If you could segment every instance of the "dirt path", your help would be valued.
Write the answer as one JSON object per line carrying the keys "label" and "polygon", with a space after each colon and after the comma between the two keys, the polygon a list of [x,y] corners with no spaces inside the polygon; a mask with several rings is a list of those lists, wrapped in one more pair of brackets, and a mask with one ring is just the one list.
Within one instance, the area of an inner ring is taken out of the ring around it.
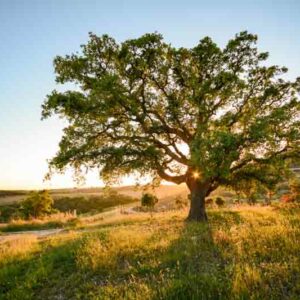
{"label": "dirt path", "polygon": [[[42,238],[51,236],[62,233],[67,231],[67,229],[61,228],[58,228],[54,229],[48,229],[34,230],[22,231],[8,232],[0,234],[0,243],[17,239],[22,236],[27,235],[34,236],[38,238]],[[105,218],[110,217],[120,212],[121,207],[113,207],[113,208],[104,212],[91,216],[87,217],[83,217],[83,221],[85,218],[86,220],[90,219]],[[131,211],[127,213],[132,213],[131,208],[132,210],[132,204],[128,204],[123,206],[123,210],[129,210]],[[89,232],[89,229],[85,230]],[[86,231],[84,230],[79,230],[82,231]]]}
{"label": "dirt path", "polygon": [[36,236],[37,238],[41,238],[50,236],[61,233],[61,232],[65,230],[66,229],[60,228],[58,229],[53,229],[37,230],[25,231],[11,232],[0,235],[0,243],[7,242],[5,241],[10,241],[16,239],[25,235]]}
{"label": "dirt path", "polygon": [[[32,230],[24,231],[8,232],[0,234],[0,244],[4,242],[14,240],[19,238],[25,235],[33,236],[39,239],[51,236],[62,233],[67,231],[69,229],[61,228],[54,229],[50,229]],[[133,203],[131,203],[121,206],[113,207],[103,212],[99,213],[95,215],[82,217],[82,220],[89,222],[90,219],[93,223],[98,219],[106,219],[112,217],[117,214],[135,214],[140,213],[134,210],[134,207],[138,205],[138,201]],[[84,229],[74,230],[77,231],[82,231],[82,232],[91,230],[89,227]]]}

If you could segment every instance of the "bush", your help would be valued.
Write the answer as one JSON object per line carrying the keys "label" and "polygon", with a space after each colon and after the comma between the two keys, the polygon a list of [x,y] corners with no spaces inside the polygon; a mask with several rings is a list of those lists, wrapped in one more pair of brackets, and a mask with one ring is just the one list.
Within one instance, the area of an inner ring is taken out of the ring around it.
{"label": "bush", "polygon": [[26,219],[31,218],[31,217],[38,218],[56,211],[53,208],[53,200],[47,190],[43,190],[41,191],[35,192],[31,192],[25,200],[21,201],[20,205],[19,210],[23,215]]}
{"label": "bush", "polygon": [[249,205],[253,205],[256,204],[258,196],[257,197],[257,193],[249,193],[247,199],[247,201]]}
{"label": "bush", "polygon": [[295,202],[295,197],[291,194],[285,194],[281,196],[280,201],[284,203],[290,203]]}
{"label": "bush", "polygon": [[216,205],[219,207],[223,206],[225,203],[226,202],[222,199],[224,198],[218,197],[217,197],[215,201]]}
{"label": "bush", "polygon": [[142,195],[141,201],[141,205],[145,207],[151,208],[153,209],[155,205],[158,201],[158,199],[155,195],[148,193],[146,193]]}
{"label": "bush", "polygon": [[19,210],[18,212],[19,206],[16,204],[10,204],[12,205],[8,205],[0,206],[0,223],[3,222],[7,222],[11,219],[14,218],[15,215],[19,214]]}
{"label": "bush", "polygon": [[209,198],[205,199],[205,204],[208,205],[212,205],[213,203],[213,199],[212,198]]}
{"label": "bush", "polygon": [[181,196],[177,196],[175,199],[175,203],[177,208],[180,209],[181,209],[185,208],[188,204],[188,203],[187,199],[186,199]]}

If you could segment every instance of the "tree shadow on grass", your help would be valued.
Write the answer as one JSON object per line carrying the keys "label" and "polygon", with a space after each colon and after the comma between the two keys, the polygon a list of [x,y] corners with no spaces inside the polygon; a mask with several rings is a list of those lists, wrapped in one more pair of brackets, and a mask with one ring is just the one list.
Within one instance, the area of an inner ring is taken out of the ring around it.
{"label": "tree shadow on grass", "polygon": [[[222,229],[244,222],[237,212],[218,211],[209,213],[209,224],[197,223],[182,223],[182,219],[172,219],[165,226],[170,228],[177,227],[174,234],[179,235],[166,246],[161,242],[171,240],[165,236],[163,232],[159,232],[146,241],[146,249],[138,248],[127,253],[121,249],[117,255],[117,266],[112,267],[112,273],[103,273],[103,269],[98,273],[102,280],[107,280],[113,292],[107,291],[106,287],[100,287],[94,296],[102,300],[101,295],[106,299],[148,299],[230,299],[232,280],[232,271],[228,260],[223,253],[227,251],[234,251],[226,240],[221,247],[215,243],[212,232],[222,227]],[[172,230],[166,229],[166,234],[172,234]],[[146,292],[141,288],[147,286]],[[152,247],[153,243],[159,246]]]}
{"label": "tree shadow on grass", "polygon": [[[244,222],[237,212],[218,211],[216,215],[210,212],[210,218],[208,224],[190,222],[182,224],[182,220],[170,220],[166,226],[179,228],[173,233],[179,235],[166,246],[162,243],[163,246],[151,247],[153,241],[153,237],[147,241],[151,250],[143,249],[145,250],[138,249],[127,254],[123,252],[119,261],[119,271],[122,275],[117,278],[110,277],[110,283],[114,290],[114,297],[121,299],[141,299],[142,292],[140,287],[146,285],[151,292],[143,296],[144,299],[230,299],[232,280],[232,271],[228,258],[225,257],[224,252],[234,251],[231,244],[226,241],[216,244],[213,237],[213,230],[218,230],[219,227],[225,227]],[[159,246],[162,241],[170,239],[165,237],[162,231],[158,236],[154,236],[154,243]],[[126,271],[126,267],[121,273],[120,269],[124,266],[130,266]],[[171,232],[167,230],[165,234],[170,234]],[[124,283],[120,284],[120,279]],[[106,298],[110,299],[111,295]]]}
{"label": "tree shadow on grass", "polygon": [[160,266],[161,270],[170,270],[166,280],[162,284],[153,299],[228,299],[231,290],[230,277],[230,269],[227,268],[227,262],[222,253],[222,251],[215,243],[212,234],[212,229],[209,224],[189,223],[182,229],[180,237],[171,244],[166,252],[161,258],[162,262]]}
{"label": "tree shadow on grass", "polygon": [[223,209],[219,210],[214,210],[209,212],[209,222],[210,226],[216,227],[220,227],[225,228],[224,227],[228,228],[234,225],[238,225],[246,221],[244,219],[237,211],[221,210]]}
{"label": "tree shadow on grass", "polygon": [[64,290],[65,286],[70,284],[75,286],[81,282],[81,279],[76,277],[76,267],[74,253],[78,240],[67,240],[57,245],[48,245],[44,244],[42,251],[35,251],[23,257],[21,256],[17,256],[13,258],[0,269],[0,299],[18,299],[22,300],[29,299],[55,299],[51,296],[60,294],[60,289],[62,294],[65,294],[66,290]]}
{"label": "tree shadow on grass", "polygon": [[[110,234],[114,234],[118,228],[111,228],[109,232],[107,228],[88,234],[86,240],[91,248],[96,247],[99,240],[101,247],[91,252],[83,252],[83,255],[96,255],[102,249],[107,252],[107,256],[99,256],[100,262],[99,266],[82,268],[78,264],[76,253],[81,244],[81,238],[62,242],[57,245],[43,248],[42,253],[36,253],[25,259],[16,259],[13,263],[15,268],[9,268],[5,271],[0,270],[0,299],[140,299],[251,299],[251,293],[256,292],[254,299],[264,299],[267,294],[264,290],[267,284],[269,288],[274,289],[274,285],[281,284],[273,294],[275,300],[278,295],[285,295],[279,288],[291,280],[290,289],[294,288],[292,283],[296,281],[297,261],[294,262],[294,267],[281,276],[281,268],[285,266],[282,257],[274,247],[267,251],[262,248],[253,248],[252,244],[246,244],[252,240],[243,241],[247,247],[242,254],[238,253],[233,241],[228,237],[232,226],[239,230],[238,225],[246,222],[238,212],[218,210],[209,212],[209,224],[191,223],[184,223],[181,218],[171,218],[159,224],[156,230],[154,221],[135,228],[133,234],[139,235],[142,242],[134,243],[135,239],[131,240],[132,234],[128,236],[128,241],[124,244],[115,238],[111,244]],[[244,279],[253,280],[248,283],[250,291],[245,293],[241,290],[234,290],[234,281],[238,271],[238,284],[242,283]],[[256,282],[255,272],[260,272],[261,270],[269,272],[266,280]],[[120,232],[127,234],[132,230],[131,226],[124,226]],[[290,250],[291,257],[296,259],[295,250]],[[261,262],[271,270],[262,269]],[[143,236],[148,229],[151,233],[147,237]],[[262,247],[267,244],[259,240]],[[277,240],[271,240],[271,247]],[[277,265],[279,270],[272,271]],[[246,231],[248,226],[242,226]],[[244,271],[249,272],[245,277]],[[292,276],[296,277],[291,282]],[[106,242],[109,246],[105,248]]]}
{"label": "tree shadow on grass", "polygon": [[[235,212],[210,212],[210,220],[208,224],[190,223],[182,223],[181,219],[172,219],[161,228],[167,228],[165,232],[158,232],[152,236],[141,246],[128,250],[120,248],[110,254],[115,257],[116,264],[109,268],[101,269],[86,269],[78,267],[76,260],[76,252],[81,243],[82,237],[64,241],[55,245],[44,243],[41,251],[31,254],[24,258],[15,258],[0,271],[0,299],[73,299],[80,295],[80,299],[141,299],[143,292],[142,286],[148,286],[149,294],[143,299],[228,299],[231,290],[230,269],[221,249],[214,241],[212,231],[216,228],[226,225],[235,224],[242,221]],[[164,235],[172,233],[172,228],[178,226],[174,232],[180,235],[165,247],[163,242],[169,240]],[[90,234],[101,239],[99,232]],[[149,245],[158,245],[149,250],[147,249]],[[151,222],[149,229],[155,225]],[[226,243],[224,247],[230,247]],[[108,229],[104,226],[103,231]]]}

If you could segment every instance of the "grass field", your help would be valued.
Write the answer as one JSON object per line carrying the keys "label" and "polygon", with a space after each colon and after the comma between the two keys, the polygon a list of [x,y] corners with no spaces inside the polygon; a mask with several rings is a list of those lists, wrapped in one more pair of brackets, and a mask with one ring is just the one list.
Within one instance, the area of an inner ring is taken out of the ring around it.
{"label": "grass field", "polygon": [[[125,186],[121,187],[112,188],[108,190],[101,188],[64,189],[55,189],[49,191],[54,201],[54,208],[61,212],[67,212],[65,213],[76,211],[78,215],[86,213],[93,214],[98,213],[117,206],[121,206],[133,203],[139,204],[140,198],[145,190],[134,186]],[[18,213],[19,202],[25,198],[28,191],[0,191],[0,232],[3,228],[3,223],[7,223],[14,219],[18,219]],[[159,199],[159,207],[166,206],[169,208],[175,205],[174,198],[179,195],[186,197],[188,193],[185,185],[176,186],[172,185],[162,185],[154,189],[148,188],[146,191],[157,194],[156,195]],[[39,219],[37,222],[27,222],[29,226],[20,226],[15,222],[9,227],[17,229],[18,225],[20,230],[32,226],[35,228],[40,224],[44,229],[45,225],[44,221],[42,225]],[[52,222],[49,227],[53,227],[55,223]],[[60,228],[62,224],[57,223]]]}
{"label": "grass field", "polygon": [[300,208],[295,206],[286,208],[241,206],[228,209],[209,209],[209,224],[188,224],[184,221],[186,210],[156,213],[151,219],[148,213],[128,215],[116,215],[97,219],[97,217],[82,219],[80,230],[73,230],[54,236],[40,239],[32,235],[23,235],[11,240],[2,241],[0,245],[0,299],[161,299],[300,299]]}
{"label": "grass field", "polygon": [[[159,210],[168,210],[176,208],[176,198],[180,197],[187,200],[188,191],[185,185],[162,185],[154,189],[150,188],[146,189],[129,186],[120,187],[109,190],[105,190],[101,188],[69,189],[50,190],[50,193],[54,200],[53,208],[63,213],[72,213],[76,209],[77,215],[88,214],[94,214],[108,210],[118,206],[125,206],[129,204],[136,206],[140,205],[140,199],[144,191],[156,194],[159,201],[156,207]],[[56,221],[56,216],[51,217],[51,222],[47,221],[48,217],[43,218],[43,220],[33,220],[25,222],[20,221],[18,215],[19,202],[26,197],[26,192],[22,191],[0,191],[0,232],[5,231],[37,229],[43,229],[47,228],[47,223],[51,229],[57,224],[57,227],[65,227],[65,222]],[[215,197],[220,196],[224,198],[228,204],[232,203],[235,195],[231,192],[224,189],[220,188],[212,193],[211,197]],[[11,223],[10,226],[5,226],[5,223]]]}
{"label": "grass field", "polygon": [[14,220],[10,221],[12,222],[1,224],[0,222],[0,232],[13,232],[33,230],[55,229],[60,228],[72,228],[78,226],[80,222],[79,218],[78,218],[71,213],[55,213],[57,214],[50,215],[42,219],[20,220],[22,219]]}
{"label": "grass field", "polygon": [[[64,197],[94,197],[102,195],[104,191],[104,189],[100,187],[93,188],[80,188],[58,189],[54,189],[50,190],[50,194],[54,199],[58,199]],[[187,195],[187,189],[185,185],[161,185],[154,190],[150,189],[159,199],[170,197],[172,197],[177,194],[183,194]],[[20,190],[10,191],[0,190],[0,206],[5,205],[13,204],[18,202],[26,197],[26,195],[29,191]],[[111,189],[123,195],[132,197],[137,198],[141,196],[144,190],[141,186],[140,188],[133,186],[124,186],[122,187],[112,187]]]}

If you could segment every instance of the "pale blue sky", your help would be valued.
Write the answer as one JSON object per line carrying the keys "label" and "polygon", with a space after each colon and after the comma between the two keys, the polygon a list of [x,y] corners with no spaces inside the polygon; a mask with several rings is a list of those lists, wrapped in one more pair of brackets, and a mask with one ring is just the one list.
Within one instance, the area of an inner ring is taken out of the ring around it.
{"label": "pale blue sky", "polygon": [[[290,71],[288,77],[293,78],[300,75],[300,0],[222,1],[190,1],[170,1],[164,0],[141,1],[46,0],[0,0],[0,143],[0,189],[9,188],[31,188],[67,186],[73,186],[70,174],[63,176],[55,176],[51,182],[43,183],[43,176],[47,170],[46,160],[55,153],[61,133],[62,123],[58,120],[40,121],[41,104],[44,98],[55,86],[52,62],[55,55],[67,54],[79,50],[79,45],[86,42],[89,30],[99,35],[107,32],[119,41],[138,36],[147,32],[157,31],[163,34],[166,40],[177,46],[191,47],[200,39],[207,35],[212,37],[221,46],[238,31],[246,30],[259,35],[259,47],[271,53],[270,63],[288,66]],[[100,184],[95,174],[90,174],[87,185]]]}

